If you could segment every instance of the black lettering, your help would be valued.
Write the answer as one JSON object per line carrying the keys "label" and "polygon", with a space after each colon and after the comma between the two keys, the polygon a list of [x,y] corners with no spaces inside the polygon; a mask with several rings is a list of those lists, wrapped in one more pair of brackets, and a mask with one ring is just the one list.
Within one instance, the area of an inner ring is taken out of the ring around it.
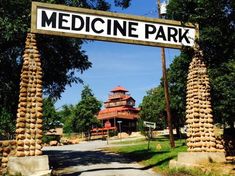
{"label": "black lettering", "polygon": [[90,17],[86,17],[86,32],[89,32],[90,30]]}
{"label": "black lettering", "polygon": [[123,21],[123,26],[121,26],[121,24],[117,21],[119,20],[114,20],[113,31],[113,35],[117,36],[115,35],[117,35],[117,31],[118,31],[124,36],[126,36],[126,21]]}
{"label": "black lettering", "polygon": [[94,32],[97,33],[101,33],[105,30],[103,29],[97,30],[95,27],[95,23],[98,21],[102,23],[102,24],[105,23],[103,19],[99,18],[95,18],[91,23],[91,27]]}
{"label": "black lettering", "polygon": [[189,43],[190,43],[189,38],[188,40],[187,34],[189,31],[189,29],[186,29],[184,33],[182,35],[182,30],[180,27],[179,32],[179,42],[183,42],[182,41],[184,38],[186,42]]}
{"label": "black lettering", "polygon": [[160,26],[157,32],[156,38],[154,39],[158,40],[156,39],[161,38],[165,41],[166,41],[166,37],[163,29],[163,26]]}
{"label": "black lettering", "polygon": [[146,24],[145,27],[145,38],[148,39],[149,39],[149,34],[154,34],[156,31],[156,27],[155,26],[150,24]]}
{"label": "black lettering", "polygon": [[171,41],[171,37],[174,41],[174,42],[178,42],[177,41],[176,37],[178,32],[176,31],[178,30],[172,27],[168,27],[168,41]]}
{"label": "black lettering", "polygon": [[49,19],[45,11],[42,11],[42,19],[41,23],[42,27],[46,27],[46,23],[48,27],[49,26],[51,25],[49,24],[52,24],[52,28],[56,28],[56,12],[53,12],[50,17]]}
{"label": "black lettering", "polygon": [[66,23],[69,21],[63,18],[67,16],[68,17],[71,15],[63,13],[59,13],[59,23],[57,24],[59,24],[58,28],[60,29],[64,29],[68,30],[71,28],[69,27],[63,26],[63,22],[67,22]]}
{"label": "black lettering", "polygon": [[134,22],[129,22],[129,26],[128,33],[129,37],[134,37],[138,38],[138,35],[132,33],[132,32],[138,30],[134,27],[138,26],[138,23]]}
{"label": "black lettering", "polygon": [[108,19],[107,22],[107,34],[110,35],[111,33],[111,20]]}
{"label": "black lettering", "polygon": [[[79,31],[83,29],[84,25],[84,21],[82,17],[78,15],[72,15],[72,30],[74,30]],[[76,19],[79,19],[81,24],[80,25],[79,27],[76,27]]]}

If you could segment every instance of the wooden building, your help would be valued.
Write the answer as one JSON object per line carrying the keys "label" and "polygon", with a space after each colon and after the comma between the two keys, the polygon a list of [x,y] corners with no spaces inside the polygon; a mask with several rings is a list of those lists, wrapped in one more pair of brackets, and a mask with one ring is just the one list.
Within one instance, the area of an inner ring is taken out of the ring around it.
{"label": "wooden building", "polygon": [[120,131],[129,133],[133,131],[136,131],[137,126],[137,122],[139,109],[134,107],[135,105],[135,100],[129,95],[131,94],[127,94],[128,90],[120,86],[115,87],[112,91],[111,89],[111,93],[108,97],[108,101],[104,102],[105,109],[101,110],[98,114],[97,118],[102,121],[103,128],[104,127],[106,127],[108,123],[108,125],[115,128],[116,129],[117,129],[119,133]]}

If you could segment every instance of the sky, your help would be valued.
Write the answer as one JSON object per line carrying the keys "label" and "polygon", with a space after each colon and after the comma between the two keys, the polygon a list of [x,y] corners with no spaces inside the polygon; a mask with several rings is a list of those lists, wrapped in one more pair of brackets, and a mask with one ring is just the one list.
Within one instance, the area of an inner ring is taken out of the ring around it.
{"label": "sky", "polygon": [[[136,107],[140,104],[147,91],[159,85],[162,74],[161,55],[160,48],[156,47],[134,45],[108,42],[94,41],[88,41],[83,45],[82,49],[85,50],[89,58],[90,62],[92,62],[92,67],[81,74],[77,72],[77,74],[84,82],[84,84],[89,86],[97,99],[103,102],[107,100],[111,90],[117,86],[122,86],[128,90],[131,95],[136,101]],[[121,8],[112,8],[111,10],[119,13],[126,14],[150,17],[155,18],[157,17],[156,4],[156,0],[132,0],[131,6],[127,9],[122,10]],[[78,83],[71,86],[67,86],[65,91],[62,95],[60,100],[57,101],[55,105],[58,110],[65,104],[77,104],[80,100],[81,91],[83,90],[83,85]],[[180,51],[176,49],[165,49],[167,69],[172,61],[173,61],[174,57],[179,55]]]}

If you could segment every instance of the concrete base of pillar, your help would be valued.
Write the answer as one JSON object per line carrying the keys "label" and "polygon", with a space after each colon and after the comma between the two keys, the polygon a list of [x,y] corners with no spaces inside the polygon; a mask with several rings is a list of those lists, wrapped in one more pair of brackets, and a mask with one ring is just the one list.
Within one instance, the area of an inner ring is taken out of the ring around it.
{"label": "concrete base of pillar", "polygon": [[222,163],[226,162],[225,153],[221,152],[183,152],[178,154],[178,159],[176,160],[171,160],[169,163],[169,167],[172,168],[176,168],[183,167],[188,168],[199,167],[199,169],[201,165],[209,163]]}
{"label": "concrete base of pillar", "polygon": [[8,165],[7,167],[7,171],[9,175],[17,175],[21,174],[23,176],[49,176],[51,175],[51,171],[49,169],[49,160],[47,155],[43,155],[41,156],[36,156],[18,157],[9,157]]}

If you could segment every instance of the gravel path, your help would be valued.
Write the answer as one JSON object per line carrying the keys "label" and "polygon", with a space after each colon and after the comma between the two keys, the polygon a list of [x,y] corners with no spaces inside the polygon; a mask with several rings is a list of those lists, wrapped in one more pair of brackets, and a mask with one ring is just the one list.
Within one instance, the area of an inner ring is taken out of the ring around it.
{"label": "gravel path", "polygon": [[154,173],[151,169],[143,167],[137,163],[133,162],[128,159],[116,154],[103,151],[102,148],[108,146],[106,141],[93,141],[89,142],[83,142],[79,144],[73,145],[69,145],[53,147],[44,147],[43,149],[45,154],[49,155],[50,163],[54,175],[62,176],[159,176],[159,174]]}

